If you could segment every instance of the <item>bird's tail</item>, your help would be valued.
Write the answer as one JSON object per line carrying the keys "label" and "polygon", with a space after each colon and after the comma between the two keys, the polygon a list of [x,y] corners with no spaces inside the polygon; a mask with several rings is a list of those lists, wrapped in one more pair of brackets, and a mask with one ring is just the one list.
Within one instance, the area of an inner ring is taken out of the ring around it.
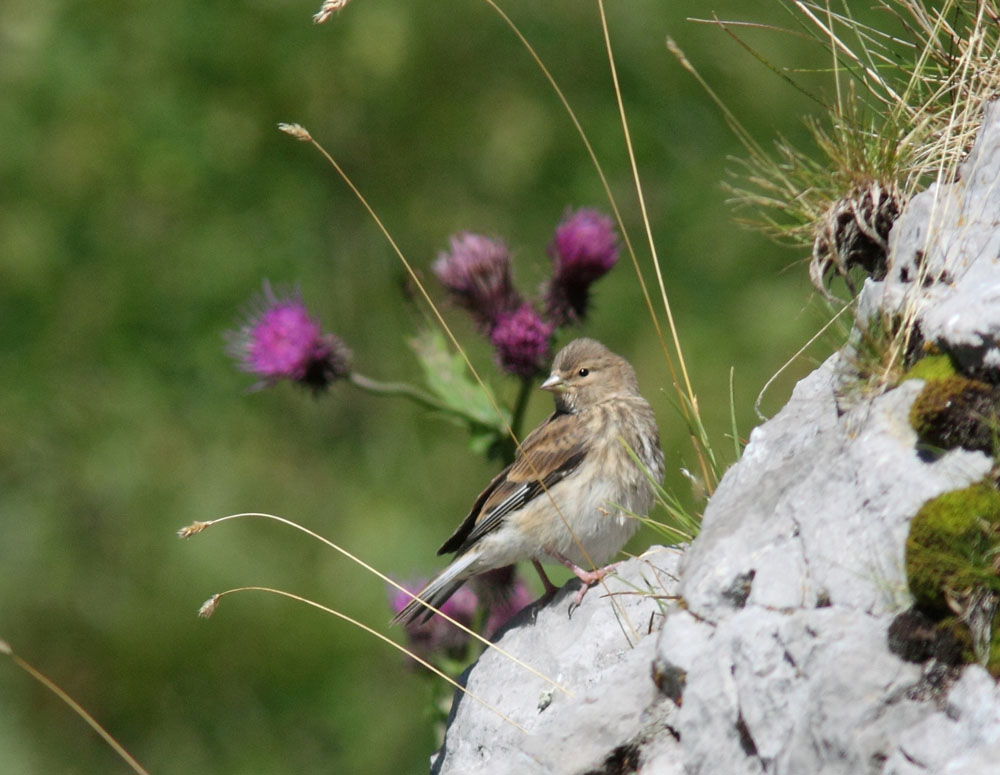
{"label": "bird's tail", "polygon": [[473,573],[469,572],[469,568],[477,558],[476,552],[469,552],[458,557],[418,593],[418,597],[410,601],[392,620],[392,624],[409,624],[417,621],[426,622],[434,613],[422,603],[427,603],[437,608],[441,607]]}

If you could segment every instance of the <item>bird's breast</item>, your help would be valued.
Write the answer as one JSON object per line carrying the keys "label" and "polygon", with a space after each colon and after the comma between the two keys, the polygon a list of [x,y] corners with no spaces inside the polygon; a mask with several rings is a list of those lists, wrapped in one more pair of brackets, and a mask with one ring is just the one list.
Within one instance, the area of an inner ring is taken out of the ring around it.
{"label": "bird's breast", "polygon": [[545,553],[557,552],[584,568],[603,565],[615,555],[639,527],[639,522],[626,511],[644,516],[652,501],[652,490],[633,463],[630,470],[621,468],[622,464],[614,455],[588,455],[576,472],[537,497],[533,508],[523,510],[516,516],[523,531],[532,535],[540,550],[538,556],[544,558]]}

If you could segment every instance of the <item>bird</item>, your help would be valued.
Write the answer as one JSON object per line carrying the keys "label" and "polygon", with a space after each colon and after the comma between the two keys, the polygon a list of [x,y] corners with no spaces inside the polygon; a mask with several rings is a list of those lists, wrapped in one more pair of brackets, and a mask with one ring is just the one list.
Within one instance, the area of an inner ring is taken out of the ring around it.
{"label": "bird", "polygon": [[556,355],[550,375],[539,386],[554,395],[555,411],[523,440],[512,463],[496,475],[476,499],[464,520],[438,550],[439,555],[455,552],[454,559],[417,594],[392,620],[392,624],[409,624],[427,620],[434,614],[424,603],[439,608],[468,578],[493,569],[529,559],[541,576],[547,600],[556,592],[540,563],[555,561],[571,569],[583,584],[574,603],[578,606],[586,591],[615,567],[601,565],[613,557],[640,526],[635,516],[645,516],[654,503],[655,484],[663,480],[664,462],[655,415],[648,401],[640,394],[635,373],[629,362],[592,338],[578,338],[565,345]]}

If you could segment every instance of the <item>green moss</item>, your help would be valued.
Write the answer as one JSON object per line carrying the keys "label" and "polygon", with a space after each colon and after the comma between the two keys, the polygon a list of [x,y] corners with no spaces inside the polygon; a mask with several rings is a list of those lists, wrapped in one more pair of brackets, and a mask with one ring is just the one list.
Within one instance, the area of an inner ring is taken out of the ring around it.
{"label": "green moss", "polygon": [[1000,549],[1000,493],[989,483],[980,483],[963,490],[947,493],[926,503],[912,520],[906,546],[906,569],[910,590],[919,606],[929,613],[943,616],[950,612],[948,598],[959,598],[975,587],[983,587],[1000,592],[1000,577],[997,566]]}
{"label": "green moss", "polygon": [[917,608],[938,621],[938,629],[947,630],[961,648],[961,662],[983,662],[994,676],[1000,677],[1000,613],[993,618],[988,653],[974,654],[973,639],[965,622],[965,615],[977,605],[974,600],[983,601],[983,592],[1000,596],[1000,494],[992,483],[981,482],[963,490],[947,493],[926,503],[912,520],[906,544],[905,565],[909,587]]}
{"label": "green moss", "polygon": [[989,657],[986,664],[986,668],[994,678],[1000,679],[1000,626],[1000,622],[994,621],[994,625],[990,647]]}
{"label": "green moss", "polygon": [[910,379],[941,380],[958,375],[951,357],[943,354],[936,354],[924,357],[917,361],[903,376],[900,381],[905,381]]}
{"label": "green moss", "polygon": [[[998,405],[998,389],[982,382],[955,375],[944,378],[929,380],[910,408],[910,423],[924,444],[944,450],[960,447],[993,455],[997,451]],[[911,374],[924,362],[946,356],[923,359],[911,370]],[[925,371],[937,368],[933,363]]]}

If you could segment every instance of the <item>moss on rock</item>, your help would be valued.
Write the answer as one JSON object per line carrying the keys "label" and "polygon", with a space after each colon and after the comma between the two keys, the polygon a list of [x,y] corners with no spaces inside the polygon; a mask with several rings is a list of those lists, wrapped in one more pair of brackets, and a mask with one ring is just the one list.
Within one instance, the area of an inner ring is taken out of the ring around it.
{"label": "moss on rock", "polygon": [[948,629],[962,646],[966,661],[981,661],[995,675],[1000,675],[1000,615],[986,619],[990,632],[988,653],[975,654],[966,622],[972,608],[985,599],[997,599],[1000,595],[1000,493],[990,482],[982,482],[965,489],[944,494],[926,503],[912,520],[906,546],[905,566],[910,590],[914,597],[916,607],[939,622],[939,626]]}
{"label": "moss on rock", "polygon": [[931,354],[918,360],[902,377],[901,382],[911,379],[938,380],[943,380],[957,375],[957,371],[951,358],[945,354]]}
{"label": "moss on rock", "polygon": [[[979,381],[954,374],[946,377],[929,379],[911,407],[909,421],[923,443],[944,450],[960,447],[983,452],[992,456],[997,451],[998,425],[998,400],[1000,396],[996,387]],[[947,356],[935,356],[923,359],[914,366],[907,378],[928,361],[936,361],[919,371],[923,373],[943,372],[947,367],[938,360]]]}
{"label": "moss on rock", "polygon": [[1000,494],[990,483],[979,483],[966,489],[947,493],[927,502],[912,520],[906,546],[906,569],[910,590],[920,607],[932,614],[942,616],[952,612],[948,600],[965,594],[974,587],[984,587],[1000,593],[1000,575],[997,570],[1000,559]]}
{"label": "moss on rock", "polygon": [[1000,679],[1000,626],[1000,622],[994,621],[994,625],[990,645],[989,655],[985,667],[994,678]]}

